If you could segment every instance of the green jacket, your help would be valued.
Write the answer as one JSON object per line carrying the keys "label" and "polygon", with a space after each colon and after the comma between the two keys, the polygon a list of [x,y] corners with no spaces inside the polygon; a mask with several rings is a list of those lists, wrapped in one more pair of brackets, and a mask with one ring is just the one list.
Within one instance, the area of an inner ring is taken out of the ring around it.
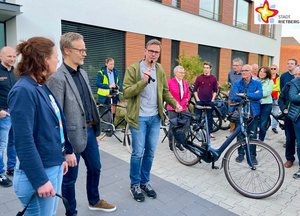
{"label": "green jacket", "polygon": [[[123,95],[126,100],[127,98],[127,113],[125,117],[126,121],[134,128],[138,128],[138,123],[140,104],[140,94],[147,85],[142,78],[140,72],[140,62],[139,62],[132,65],[126,70],[123,83]],[[156,63],[156,72],[157,92],[158,95],[157,98],[159,116],[163,119],[163,101],[166,101],[166,103],[171,105],[173,108],[176,106],[177,102],[172,96],[169,91],[168,85],[164,71],[162,67],[159,63]]]}

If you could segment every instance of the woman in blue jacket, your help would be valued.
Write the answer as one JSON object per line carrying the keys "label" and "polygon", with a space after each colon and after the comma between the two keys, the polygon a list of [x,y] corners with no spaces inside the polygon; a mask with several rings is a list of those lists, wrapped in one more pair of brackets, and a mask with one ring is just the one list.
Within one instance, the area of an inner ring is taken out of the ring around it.
{"label": "woman in blue jacket", "polygon": [[58,201],[54,194],[60,193],[63,174],[67,172],[68,165],[64,161],[65,154],[72,154],[73,150],[67,138],[66,134],[64,118],[60,107],[53,95],[45,84],[48,79],[56,70],[58,61],[57,52],[55,45],[51,40],[41,37],[33,37],[17,46],[17,54],[22,56],[20,63],[17,66],[16,72],[21,77],[9,93],[8,99],[8,103],[12,121],[12,125],[15,135],[15,145],[19,161],[16,166],[13,183],[14,189],[23,206],[30,203],[25,214],[46,216],[55,215]]}

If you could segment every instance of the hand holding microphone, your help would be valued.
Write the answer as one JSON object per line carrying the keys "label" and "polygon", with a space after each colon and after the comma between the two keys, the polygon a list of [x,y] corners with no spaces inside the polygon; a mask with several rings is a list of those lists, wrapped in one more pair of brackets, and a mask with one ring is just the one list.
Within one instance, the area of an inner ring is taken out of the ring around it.
{"label": "hand holding microphone", "polygon": [[[147,76],[146,81],[144,77],[144,80],[149,84],[152,80],[152,82],[155,82],[155,79],[151,77],[150,73],[151,75],[151,73],[148,72],[149,70],[145,72],[144,71],[144,75],[146,75]],[[151,65],[150,70],[151,70],[153,62],[153,60],[150,61],[150,67]],[[148,77],[148,81],[147,79]]]}

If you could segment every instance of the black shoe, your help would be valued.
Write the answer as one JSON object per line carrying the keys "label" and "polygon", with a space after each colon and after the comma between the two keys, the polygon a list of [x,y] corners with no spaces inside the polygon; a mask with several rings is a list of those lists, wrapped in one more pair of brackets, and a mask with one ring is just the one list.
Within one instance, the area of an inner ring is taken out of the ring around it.
{"label": "black shoe", "polygon": [[139,202],[143,202],[145,199],[145,197],[141,190],[141,189],[139,185],[132,185],[130,189],[130,192],[132,196],[135,200]]}
{"label": "black shoe", "polygon": [[11,176],[15,175],[14,174],[14,169],[10,169],[12,170],[7,170],[6,173],[6,175]]}
{"label": "black shoe", "polygon": [[0,176],[0,185],[4,187],[8,187],[12,186],[12,182],[8,177],[3,174],[1,175]]}
{"label": "black shoe", "polygon": [[169,142],[169,147],[172,152],[173,150],[173,146],[172,142]]}
{"label": "black shoe", "polygon": [[153,198],[154,200],[157,196],[156,192],[153,190],[152,186],[148,183],[144,185],[141,185],[141,189],[148,195],[146,196]]}
{"label": "black shoe", "polygon": [[276,134],[278,134],[278,132],[276,128],[272,128],[272,131]]}
{"label": "black shoe", "polygon": [[244,159],[244,155],[243,154],[239,154],[237,158],[236,159],[235,158],[236,162],[241,163]]}

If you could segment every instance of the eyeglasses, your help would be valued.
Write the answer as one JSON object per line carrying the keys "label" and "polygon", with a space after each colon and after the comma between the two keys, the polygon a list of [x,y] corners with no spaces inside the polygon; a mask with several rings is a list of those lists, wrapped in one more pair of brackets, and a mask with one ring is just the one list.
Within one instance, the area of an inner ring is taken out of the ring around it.
{"label": "eyeglasses", "polygon": [[210,69],[210,67],[202,67],[205,69]]}
{"label": "eyeglasses", "polygon": [[249,72],[251,70],[241,70],[241,72]]}
{"label": "eyeglasses", "polygon": [[80,54],[82,55],[87,53],[87,49],[81,49],[73,47],[72,47],[68,49],[71,49],[79,51]]}
{"label": "eyeglasses", "polygon": [[277,68],[270,68],[270,70],[277,70]]}
{"label": "eyeglasses", "polygon": [[160,51],[151,50],[147,49],[147,51],[151,54],[155,54],[156,55],[160,54]]}
{"label": "eyeglasses", "polygon": [[235,67],[242,66],[240,65],[232,65]]}

